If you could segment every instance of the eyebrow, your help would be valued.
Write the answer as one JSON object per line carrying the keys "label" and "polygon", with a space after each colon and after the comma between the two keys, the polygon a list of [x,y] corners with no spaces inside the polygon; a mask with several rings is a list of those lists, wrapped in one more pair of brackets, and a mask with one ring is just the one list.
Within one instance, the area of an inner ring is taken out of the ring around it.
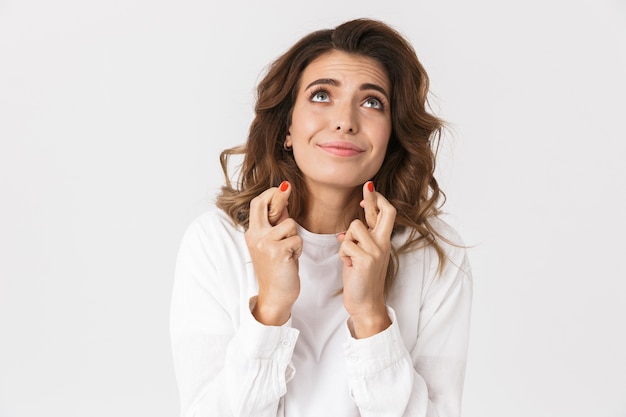
{"label": "eyebrow", "polygon": [[[307,85],[306,90],[316,85],[325,85],[338,86],[341,84],[337,80],[329,78],[323,78],[314,81]],[[387,100],[389,100],[388,94],[384,88],[376,84],[370,83],[364,83],[359,88],[361,91],[366,90],[374,90],[379,92],[384,95]]]}
{"label": "eyebrow", "polygon": [[380,92],[388,101],[389,99],[388,95],[384,88],[376,84],[369,83],[365,83],[360,86],[360,90],[374,90]]}

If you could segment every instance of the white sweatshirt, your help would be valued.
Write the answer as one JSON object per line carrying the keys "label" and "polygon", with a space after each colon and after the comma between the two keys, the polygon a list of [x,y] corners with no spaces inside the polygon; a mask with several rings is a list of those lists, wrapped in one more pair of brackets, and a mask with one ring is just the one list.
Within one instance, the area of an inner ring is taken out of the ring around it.
{"label": "white sweatshirt", "polygon": [[[234,226],[225,213],[214,208],[196,219],[184,234],[178,257],[171,306],[171,337],[175,370],[180,394],[181,417],[224,417],[237,416],[276,417],[429,416],[450,417],[459,416],[466,363],[472,293],[472,279],[465,249],[441,243],[448,257],[442,275],[438,274],[438,256],[431,246],[400,255],[399,273],[386,302],[392,325],[377,335],[363,339],[353,339],[347,327],[347,315],[340,293],[342,264],[338,255],[339,243],[334,235],[318,235],[299,227],[298,232],[303,240],[303,253],[299,261],[301,291],[288,323],[279,327],[261,325],[250,313],[259,290],[242,228]],[[442,220],[434,219],[433,224],[445,236],[462,243],[455,231]],[[392,238],[396,246],[406,238],[406,234]]]}

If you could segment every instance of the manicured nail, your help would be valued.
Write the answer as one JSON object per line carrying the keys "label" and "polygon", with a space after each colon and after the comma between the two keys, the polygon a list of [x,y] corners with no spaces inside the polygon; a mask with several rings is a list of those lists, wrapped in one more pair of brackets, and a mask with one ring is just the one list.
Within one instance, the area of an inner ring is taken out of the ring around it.
{"label": "manicured nail", "polygon": [[287,181],[283,181],[280,185],[280,187],[279,188],[281,192],[285,192],[288,188],[289,187],[289,183]]}
{"label": "manicured nail", "polygon": [[370,192],[374,192],[374,186],[373,182],[369,181],[371,182],[368,182],[367,187]]}

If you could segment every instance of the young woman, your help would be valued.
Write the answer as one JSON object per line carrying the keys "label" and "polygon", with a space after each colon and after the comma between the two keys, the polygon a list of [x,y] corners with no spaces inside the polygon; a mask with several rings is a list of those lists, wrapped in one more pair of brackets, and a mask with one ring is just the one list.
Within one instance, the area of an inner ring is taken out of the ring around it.
{"label": "young woman", "polygon": [[[236,416],[459,416],[465,371],[472,291],[470,268],[458,234],[438,216],[442,194],[434,177],[436,143],[444,123],[427,111],[428,77],[410,44],[394,29],[379,21],[359,19],[305,36],[273,63],[258,87],[256,114],[245,146],[223,151],[221,159],[227,181],[213,207],[193,222],[183,238],[178,258],[171,309],[171,337],[183,417]],[[229,179],[228,156],[244,154],[239,180],[234,185]]]}

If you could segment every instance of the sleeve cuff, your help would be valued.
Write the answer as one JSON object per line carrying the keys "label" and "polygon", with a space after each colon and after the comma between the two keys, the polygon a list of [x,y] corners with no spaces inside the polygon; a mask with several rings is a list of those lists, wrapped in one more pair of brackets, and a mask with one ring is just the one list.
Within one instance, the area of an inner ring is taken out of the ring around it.
{"label": "sleeve cuff", "polygon": [[347,336],[347,340],[344,346],[344,351],[346,359],[348,376],[353,377],[364,376],[382,371],[403,358],[408,357],[408,352],[405,347],[396,321],[396,315],[392,308],[388,307],[386,308],[392,323],[387,329],[373,336],[362,339],[356,339],[352,337],[347,325],[345,327]]}
{"label": "sleeve cuff", "polygon": [[274,357],[278,356],[288,360],[291,358],[299,333],[297,329],[291,327],[291,317],[283,326],[267,326],[260,323],[255,319],[251,312],[256,302],[256,296],[250,299],[249,305],[249,309],[243,309],[240,325],[240,334],[244,340],[241,346],[244,352],[248,357],[257,359]]}

